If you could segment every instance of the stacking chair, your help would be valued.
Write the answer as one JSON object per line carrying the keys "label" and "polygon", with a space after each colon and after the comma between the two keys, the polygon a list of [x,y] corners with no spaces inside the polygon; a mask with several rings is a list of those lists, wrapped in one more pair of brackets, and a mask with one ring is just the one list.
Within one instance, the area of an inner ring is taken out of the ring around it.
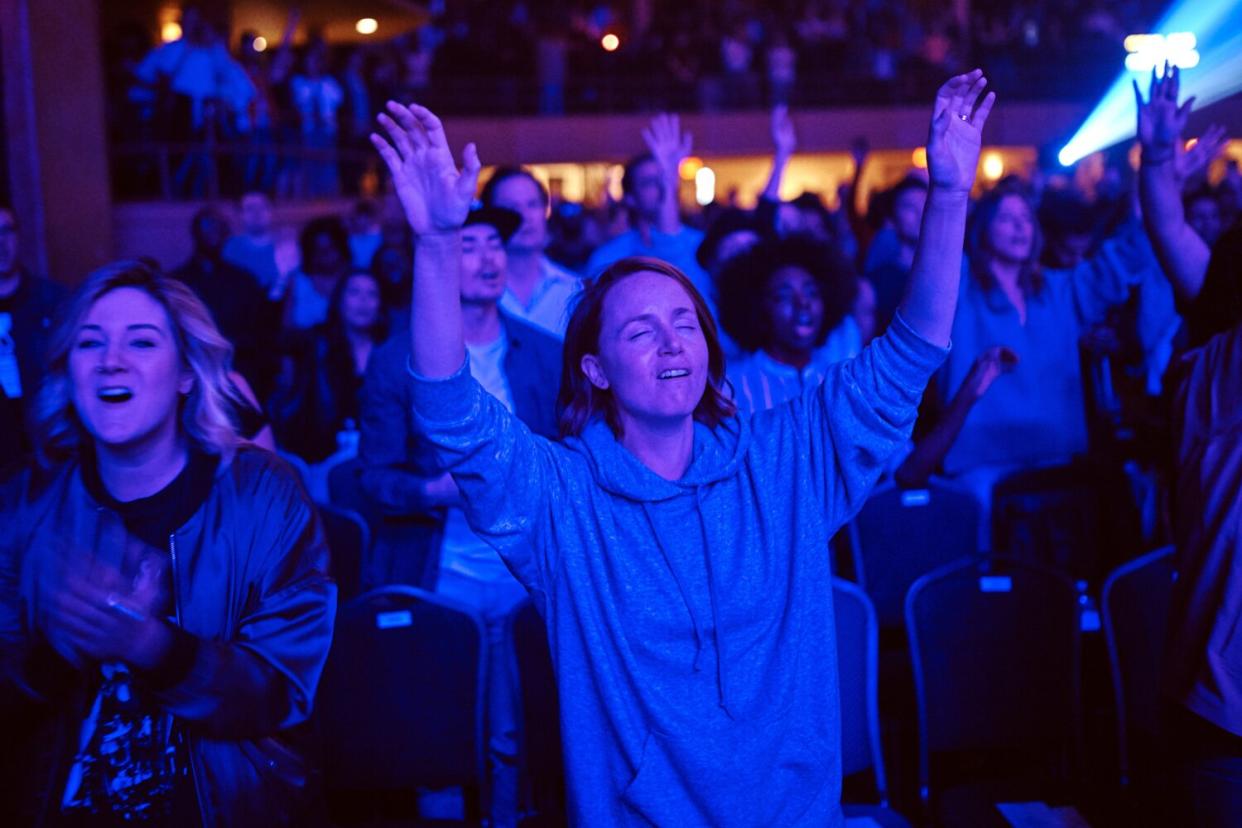
{"label": "stacking chair", "polygon": [[506,620],[506,636],[521,690],[522,708],[522,731],[521,762],[525,786],[530,792],[530,814],[522,826],[559,826],[567,823],[564,775],[557,686],[544,623],[533,603],[528,598],[514,608]]}
{"label": "stacking chair", "polygon": [[1105,581],[1102,593],[1102,615],[1114,688],[1118,730],[1118,758],[1121,787],[1128,787],[1136,774],[1150,777],[1157,751],[1160,711],[1159,685],[1169,606],[1175,576],[1173,547],[1164,547],[1119,567]]}
{"label": "stacking chair", "polygon": [[330,572],[338,586],[338,605],[342,605],[359,594],[363,561],[367,558],[371,543],[369,529],[364,519],[355,512],[320,502],[317,506],[324,527],[330,552]]}
{"label": "stacking chair", "polygon": [[841,714],[842,775],[846,777],[871,770],[879,805],[845,805],[846,817],[870,820],[880,826],[898,828],[909,825],[901,816],[889,808],[887,783],[881,745],[878,686],[879,631],[874,607],[864,592],[851,582],[833,578],[833,600],[835,616]]}
{"label": "stacking chair", "polygon": [[901,489],[891,484],[877,489],[850,525],[856,580],[874,603],[881,627],[887,630],[902,627],[904,600],[909,587],[918,577],[946,563],[974,554],[978,546],[979,506],[973,495],[933,479],[925,489]]}
{"label": "stacking chair", "polygon": [[[1076,585],[1063,574],[1033,563],[995,556],[985,561],[975,558],[951,563],[919,578],[911,588],[905,604],[919,719],[919,784],[924,807],[928,808],[935,784],[938,796],[937,809],[945,816],[962,810],[948,803],[980,808],[966,824],[987,824],[979,814],[996,814],[994,802],[1015,799],[1063,799],[1070,793],[1082,753],[1080,695],[1080,607]],[[950,793],[948,767],[961,767],[966,759],[975,763]]]}
{"label": "stacking chair", "polygon": [[485,791],[483,693],[487,642],[481,620],[468,609],[413,587],[392,586],[368,592],[344,606],[338,613],[334,641],[318,694],[316,718],[324,746],[325,785],[330,815],[337,824],[389,824],[395,819],[414,821],[418,811],[418,789],[462,788],[468,822],[477,823],[481,820]]}

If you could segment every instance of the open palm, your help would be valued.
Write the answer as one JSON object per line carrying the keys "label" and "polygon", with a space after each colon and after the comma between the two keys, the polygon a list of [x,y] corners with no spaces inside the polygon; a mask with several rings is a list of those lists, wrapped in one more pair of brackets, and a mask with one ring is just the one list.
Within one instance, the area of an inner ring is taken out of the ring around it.
{"label": "open palm", "polygon": [[389,140],[375,133],[369,137],[390,170],[396,192],[412,229],[417,236],[455,232],[464,224],[473,199],[481,166],[474,144],[468,144],[463,151],[463,169],[459,171],[449,148],[441,121],[429,109],[413,104],[405,107],[389,101],[386,112],[377,117]]}
{"label": "open palm", "polygon": [[981,70],[977,70],[951,78],[938,91],[934,107],[927,148],[929,178],[932,186],[948,190],[969,191],[973,185],[981,147],[981,132],[995,101],[995,93],[982,94],[987,82]]}
{"label": "open palm", "polygon": [[1162,155],[1173,153],[1180,140],[1190,114],[1194,99],[1190,98],[1179,107],[1177,101],[1180,83],[1180,75],[1177,67],[1170,67],[1167,63],[1159,77],[1153,68],[1150,89],[1149,100],[1144,102],[1137,80],[1132,81],[1138,110],[1137,130],[1139,139],[1145,151]]}
{"label": "open palm", "polygon": [[691,133],[682,131],[679,117],[674,114],[661,114],[654,117],[648,126],[642,131],[642,136],[652,156],[665,173],[675,175],[681,162],[691,154],[693,143]]}

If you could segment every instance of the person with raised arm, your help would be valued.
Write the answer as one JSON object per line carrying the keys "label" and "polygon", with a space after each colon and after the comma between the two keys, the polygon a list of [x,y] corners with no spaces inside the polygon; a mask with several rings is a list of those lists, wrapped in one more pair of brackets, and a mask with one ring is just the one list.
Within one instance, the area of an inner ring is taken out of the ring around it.
{"label": "person with raised arm", "polygon": [[[1177,578],[1172,587],[1163,670],[1163,687],[1168,703],[1166,722],[1174,797],[1169,797],[1178,821],[1208,828],[1242,825],[1242,643],[1235,630],[1242,607],[1242,581],[1237,568],[1242,555],[1242,415],[1242,226],[1236,226],[1210,249],[1186,223],[1179,192],[1188,160],[1180,152],[1193,98],[1178,106],[1179,70],[1166,67],[1159,77],[1153,72],[1149,98],[1145,102],[1135,83],[1141,151],[1140,196],[1154,246],[1184,310],[1194,348],[1172,364],[1174,465],[1173,530]],[[1214,128],[1205,134],[1217,145],[1224,135]]]}
{"label": "person with raised arm", "polygon": [[415,425],[456,481],[470,526],[493,546],[532,595],[545,620],[559,685],[570,814],[577,825],[842,825],[840,723],[828,539],[863,503],[890,453],[908,438],[922,390],[947,353],[957,295],[968,194],[973,183],[983,127],[994,101],[979,70],[947,81],[937,95],[928,146],[932,185],[909,293],[891,328],[855,358],[836,365],[821,384],[795,400],[749,419],[739,417],[722,391],[724,365],[713,321],[700,294],[678,269],[653,259],[623,259],[586,284],[567,331],[561,390],[561,441],[537,438],[471,378],[462,336],[455,233],[466,217],[481,163],[471,144],[458,171],[440,121],[423,107],[390,105],[380,120],[388,139],[373,136],[418,239],[412,308],[410,382]]}
{"label": "person with raised arm", "polygon": [[681,162],[690,155],[693,143],[690,133],[683,131],[677,115],[662,114],[655,116],[641,135],[649,151],[631,158],[625,165],[622,181],[623,202],[629,213],[631,229],[600,245],[589,259],[584,274],[589,277],[598,276],[606,267],[626,257],[639,255],[662,259],[686,273],[705,296],[710,295],[710,279],[697,261],[696,253],[704,238],[702,231],[682,224],[679,197]]}

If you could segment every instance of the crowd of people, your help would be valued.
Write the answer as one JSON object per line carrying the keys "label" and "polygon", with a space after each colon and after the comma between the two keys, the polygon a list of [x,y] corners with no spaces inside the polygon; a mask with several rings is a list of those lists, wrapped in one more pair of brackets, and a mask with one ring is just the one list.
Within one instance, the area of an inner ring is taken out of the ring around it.
{"label": "crowd of people", "polygon": [[[562,697],[569,807],[578,824],[729,824],[838,824],[841,765],[829,747],[838,705],[830,601],[828,542],[883,476],[917,489],[935,475],[974,494],[984,511],[979,551],[992,548],[987,513],[996,483],[1019,472],[1065,466],[1103,449],[1091,439],[1105,389],[1133,389],[1105,411],[1110,436],[1136,430],[1179,450],[1175,470],[1160,461],[1162,449],[1126,447],[1120,460],[1135,490],[1178,491],[1178,501],[1147,500],[1142,542],[1178,541],[1188,574],[1177,604],[1184,652],[1170,693],[1206,730],[1185,747],[1190,774],[1202,745],[1242,740],[1242,692],[1206,653],[1231,634],[1217,613],[1242,604],[1227,565],[1237,539],[1201,531],[1237,519],[1237,482],[1217,461],[1236,425],[1242,179],[1234,163],[1215,187],[1206,176],[1226,137],[1212,129],[1187,150],[1175,72],[1140,99],[1141,172],[1113,169],[1092,200],[1064,186],[1009,178],[971,200],[982,130],[995,99],[979,70],[953,78],[937,92],[927,163],[862,209],[850,195],[832,212],[814,194],[783,203],[776,194],[797,140],[784,107],[772,111],[773,174],[758,207],[682,214],[677,169],[692,147],[676,116],[654,117],[625,168],[622,204],[593,250],[581,226],[566,234],[543,183],[523,167],[494,169],[485,182],[472,144],[455,160],[439,120],[424,106],[389,104],[360,132],[388,168],[391,198],[311,220],[284,246],[264,187],[248,187],[231,212],[210,204],[193,215],[191,258],[166,274],[148,260],[118,263],[92,274],[71,296],[21,266],[21,215],[0,207],[0,457],[17,459],[3,488],[0,581],[4,692],[56,715],[31,719],[41,761],[13,764],[22,815],[52,814],[55,825],[202,815],[205,824],[275,824],[299,812],[311,702],[327,653],[336,596],[313,500],[344,502],[365,515],[375,539],[361,575],[364,585],[417,584],[475,610],[498,645],[509,613],[530,592],[547,624]],[[517,687],[500,661],[489,669],[488,722],[493,825],[516,822]],[[802,9],[826,20],[867,6],[827,2]],[[1184,406],[1160,417],[1160,397],[1176,390]],[[195,97],[177,119],[210,117]],[[187,20],[185,49],[205,36]]]}
{"label": "crowd of people", "polygon": [[[653,4],[644,18],[633,3],[506,1],[435,4],[419,28],[360,45],[331,46],[313,31],[295,48],[296,8],[279,40],[247,30],[232,44],[217,24],[191,5],[182,12],[180,39],[158,46],[140,22],[118,20],[109,42],[108,85],[120,196],[190,195],[260,189],[283,196],[316,196],[357,193],[370,164],[365,138],[383,100],[419,100],[443,112],[471,114],[678,110],[918,102],[934,91],[934,80],[970,64],[983,66],[999,90],[1029,98],[1087,99],[1114,76],[1101,68],[1120,64],[1124,35],[1147,30],[1163,6],[1156,2],[1084,3],[1030,0],[975,4],[968,20],[959,19],[951,5],[857,0]],[[613,51],[600,44],[610,34],[617,38]]]}

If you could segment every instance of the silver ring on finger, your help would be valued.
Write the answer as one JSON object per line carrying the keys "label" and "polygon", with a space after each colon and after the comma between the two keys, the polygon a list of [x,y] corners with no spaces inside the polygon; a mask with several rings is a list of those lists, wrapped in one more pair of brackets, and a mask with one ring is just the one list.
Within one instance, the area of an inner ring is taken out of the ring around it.
{"label": "silver ring on finger", "polygon": [[967,114],[960,113],[956,116],[960,119],[965,122],[969,122],[970,116]]}

